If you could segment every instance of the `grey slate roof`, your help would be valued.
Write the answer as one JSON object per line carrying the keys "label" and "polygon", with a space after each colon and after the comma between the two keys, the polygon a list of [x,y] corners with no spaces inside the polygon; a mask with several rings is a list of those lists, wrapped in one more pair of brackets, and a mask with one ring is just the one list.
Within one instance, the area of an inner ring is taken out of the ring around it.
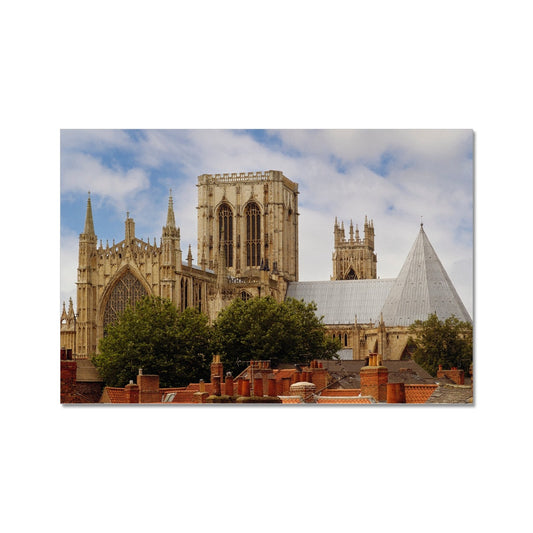
{"label": "grey slate roof", "polygon": [[439,385],[433,393],[426,403],[431,404],[469,404],[473,403],[473,390],[472,386],[443,383],[439,383]]}
{"label": "grey slate roof", "polygon": [[317,316],[324,316],[323,322],[328,325],[339,324],[353,324],[357,315],[357,323],[374,323],[379,321],[381,309],[395,281],[394,279],[372,279],[368,280],[346,280],[303,282],[289,282],[286,297],[303,300],[307,303],[314,301],[317,305]]}
{"label": "grey slate roof", "polygon": [[[365,364],[365,360],[320,360],[323,366],[329,373],[332,377],[335,383],[333,388],[360,388],[360,370]],[[385,360],[382,364],[387,367],[389,371],[388,378],[388,383],[424,384],[435,383],[435,379],[414,361],[401,361]]]}
{"label": "grey slate roof", "polygon": [[407,257],[398,277],[385,302],[382,309],[384,322],[386,326],[408,326],[417,320],[426,320],[429,314],[435,313],[442,320],[454,315],[460,320],[472,322],[469,315],[424,231],[421,225],[419,234]]}

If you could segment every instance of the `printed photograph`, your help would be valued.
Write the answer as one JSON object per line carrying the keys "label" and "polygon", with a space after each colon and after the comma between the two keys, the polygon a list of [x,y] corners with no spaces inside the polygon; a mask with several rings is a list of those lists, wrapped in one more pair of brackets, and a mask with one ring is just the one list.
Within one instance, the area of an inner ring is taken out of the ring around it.
{"label": "printed photograph", "polygon": [[282,409],[287,405],[314,406],[472,405],[474,401],[473,321],[474,315],[474,131],[461,129],[401,130],[72,130],[60,131],[61,170],[60,301],[60,400],[62,404],[212,405],[267,404]]}

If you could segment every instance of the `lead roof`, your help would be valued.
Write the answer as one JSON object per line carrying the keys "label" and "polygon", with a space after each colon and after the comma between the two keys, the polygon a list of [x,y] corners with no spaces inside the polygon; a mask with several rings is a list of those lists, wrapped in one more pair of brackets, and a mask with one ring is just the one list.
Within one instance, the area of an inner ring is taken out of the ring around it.
{"label": "lead roof", "polygon": [[417,320],[426,320],[430,314],[435,313],[441,321],[453,315],[462,321],[472,321],[468,313],[421,225],[419,232],[397,279],[343,280],[304,282],[292,282],[288,284],[287,297],[305,301],[306,303],[315,302],[317,306],[316,314],[323,317],[324,324],[331,325],[354,324],[355,320],[360,324],[379,324],[382,315],[385,326],[408,326]]}
{"label": "lead roof", "polygon": [[385,302],[382,309],[384,324],[394,326],[408,326],[417,320],[427,320],[429,314],[435,313],[441,321],[455,314],[458,320],[472,322],[468,313],[421,225],[418,236],[410,251],[398,277]]}
{"label": "lead roof", "polygon": [[379,322],[381,309],[395,281],[394,279],[371,279],[369,280],[346,280],[303,282],[292,282],[288,284],[287,298],[293,298],[307,302],[315,301],[317,308],[316,315],[325,317],[323,321],[327,325],[338,324],[353,324],[357,315],[357,322],[363,324]]}

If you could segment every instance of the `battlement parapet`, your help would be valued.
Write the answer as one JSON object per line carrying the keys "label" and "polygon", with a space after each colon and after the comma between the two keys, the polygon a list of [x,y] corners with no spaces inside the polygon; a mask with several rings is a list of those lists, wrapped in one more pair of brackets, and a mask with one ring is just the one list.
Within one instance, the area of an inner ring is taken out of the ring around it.
{"label": "battlement parapet", "polygon": [[245,172],[239,172],[216,174],[203,174],[198,177],[198,181],[199,185],[211,184],[240,183],[246,183],[272,181],[281,181],[288,187],[297,191],[297,184],[296,184],[284,176],[282,172],[277,170],[269,170],[267,171]]}

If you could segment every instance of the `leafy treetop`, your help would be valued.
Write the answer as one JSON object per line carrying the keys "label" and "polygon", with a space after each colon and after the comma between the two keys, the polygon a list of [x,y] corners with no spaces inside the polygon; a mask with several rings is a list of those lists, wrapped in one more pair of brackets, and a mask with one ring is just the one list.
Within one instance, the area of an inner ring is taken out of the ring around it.
{"label": "leafy treetop", "polygon": [[226,369],[236,373],[242,371],[250,360],[270,360],[273,367],[280,363],[286,362],[295,363],[307,363],[313,359],[333,359],[340,348],[340,341],[331,339],[325,335],[325,326],[315,313],[316,305],[293,299],[288,299],[280,303],[271,297],[257,297],[245,301],[237,299],[220,312],[214,325],[214,348],[221,354]]}
{"label": "leafy treetop", "polygon": [[159,374],[161,387],[176,386],[184,386],[191,382],[195,382],[209,374],[210,352],[210,330],[207,317],[191,307],[180,314],[172,302],[158,297],[147,296],[137,302],[135,306],[129,306],[116,322],[107,327],[106,333],[99,343],[99,354],[93,357],[93,361],[106,385],[111,386],[125,386],[131,379],[135,379],[140,367],[145,374]]}
{"label": "leafy treetop", "polygon": [[473,359],[473,328],[471,322],[462,322],[454,316],[450,317],[443,321],[439,320],[436,314],[431,314],[426,321],[417,321],[410,326],[409,330],[412,335],[409,340],[415,347],[412,359],[433,376],[437,375],[438,366],[441,365],[445,368],[457,367],[468,373]]}

